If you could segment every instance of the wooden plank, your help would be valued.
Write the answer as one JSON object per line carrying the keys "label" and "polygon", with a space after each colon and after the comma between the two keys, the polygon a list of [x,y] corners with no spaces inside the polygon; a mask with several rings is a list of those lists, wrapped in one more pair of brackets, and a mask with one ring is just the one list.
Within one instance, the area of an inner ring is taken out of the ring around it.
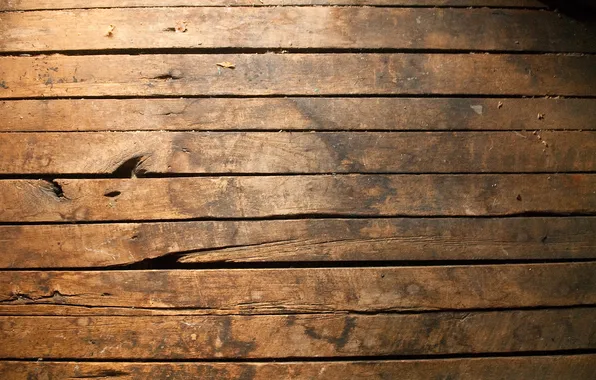
{"label": "wooden plank", "polygon": [[584,172],[596,170],[596,132],[587,131],[535,132],[513,132],[318,132],[217,132],[87,132],[74,134],[68,133],[15,133],[3,134],[0,140],[0,174],[111,174],[133,159],[138,158],[137,172],[150,174],[179,173],[191,174],[204,173],[284,174],[289,173],[439,173],[542,172]]}
{"label": "wooden plank", "polygon": [[64,225],[40,225],[0,226],[0,268],[58,268],[95,267],[134,264],[147,259],[170,256],[183,263],[233,262],[367,261],[456,260],[543,260],[596,258],[596,217],[560,217],[554,218],[534,217],[486,219],[458,218],[332,219],[273,220],[269,221],[209,221]]}
{"label": "wooden plank", "polygon": [[[446,54],[269,54],[184,54],[154,55],[64,56],[60,55],[25,57],[0,56],[0,98],[60,96],[66,97],[87,96],[200,95],[206,96],[227,95],[331,95],[354,94],[378,95],[439,94],[523,95],[558,95],[587,96],[596,95],[596,56],[544,55]],[[235,70],[218,67],[218,62],[234,62]]]}
{"label": "wooden plank", "polygon": [[50,9],[103,8],[138,7],[165,6],[223,6],[227,7],[240,6],[260,6],[309,5],[357,5],[380,6],[436,6],[459,7],[491,7],[534,8],[546,8],[544,4],[536,0],[17,0],[5,0],[0,3],[0,10],[5,11]]}
{"label": "wooden plank", "polygon": [[149,316],[124,317],[112,316],[78,317],[50,317],[0,316],[0,357],[4,359],[18,358],[71,359],[151,359],[278,358],[327,357],[500,353],[594,349],[596,345],[596,310],[592,308],[462,313],[456,312],[414,314],[346,315],[235,316]]}
{"label": "wooden plank", "polygon": [[53,309],[46,308],[46,313],[60,315],[66,313],[62,306],[76,306],[77,311],[66,309],[68,314],[103,314],[108,307],[117,315],[119,309],[140,309],[154,312],[183,310],[195,314],[274,314],[328,312],[369,312],[486,309],[577,306],[596,305],[596,263],[580,263],[414,267],[345,268],[182,270],[82,271],[0,271],[0,314],[28,315],[33,305],[53,305]]}
{"label": "wooden plank", "polygon": [[[110,9],[0,13],[0,51],[7,52],[100,50],[117,49],[192,48],[198,49],[219,48],[316,49],[433,49],[487,51],[596,52],[596,33],[585,25],[556,13],[539,10],[477,9],[318,7],[213,8],[161,8]],[[115,26],[108,37],[105,32],[111,25]]]}
{"label": "wooden plank", "polygon": [[390,378],[402,378],[412,380],[427,380],[431,378],[451,378],[463,380],[499,380],[503,379],[518,380],[538,379],[543,380],[558,380],[563,379],[592,380],[596,369],[596,355],[546,356],[418,360],[396,360],[329,362],[243,363],[196,362],[192,363],[62,362],[39,361],[35,362],[11,361],[0,361],[0,373],[4,378],[14,380],[84,378],[114,378],[121,377],[155,379],[175,378],[183,380],[208,379],[249,379],[253,380],[286,379],[306,380],[319,379],[337,379],[356,380],[363,379],[384,380]]}
{"label": "wooden plank", "polygon": [[186,130],[368,130],[559,130],[596,130],[596,99],[544,98],[499,98],[495,99],[465,98],[294,98],[251,98],[105,99],[9,100],[0,102],[0,113],[2,117],[0,131],[63,131]]}
{"label": "wooden plank", "polygon": [[291,216],[433,216],[516,215],[524,213],[591,214],[596,211],[596,176],[588,174],[528,174],[524,175],[360,175],[227,177],[119,179],[61,179],[51,182],[43,180],[0,180],[0,204],[5,205],[0,212],[0,222],[98,221],[161,219],[270,217]]}

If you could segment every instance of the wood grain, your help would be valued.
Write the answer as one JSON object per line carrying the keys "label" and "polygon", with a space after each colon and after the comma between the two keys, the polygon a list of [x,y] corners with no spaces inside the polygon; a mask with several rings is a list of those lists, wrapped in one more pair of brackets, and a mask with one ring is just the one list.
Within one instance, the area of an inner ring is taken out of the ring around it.
{"label": "wood grain", "polygon": [[[344,94],[389,95],[427,94],[530,95],[552,95],[591,96],[596,94],[596,56],[478,54],[269,54],[186,54],[154,55],[64,56],[60,55],[25,57],[0,56],[0,98],[108,96],[191,95],[213,96],[222,95],[340,95]],[[236,69],[217,67],[218,62],[232,62]]]}
{"label": "wood grain", "polygon": [[230,177],[205,178],[96,179],[90,180],[61,179],[50,182],[43,180],[0,180],[0,204],[6,205],[0,212],[0,222],[96,221],[160,219],[273,217],[305,216],[434,216],[467,216],[514,215],[526,213],[591,214],[596,211],[596,176],[587,174],[521,175],[361,175]]}
{"label": "wood grain", "polygon": [[[0,51],[7,52],[100,50],[119,49],[188,48],[203,49],[214,48],[315,49],[432,49],[491,51],[596,52],[596,30],[555,13],[539,10],[475,9],[318,7],[174,8],[113,9],[25,12],[0,14]],[[111,24],[115,27],[108,37],[105,32]]]}
{"label": "wood grain", "polygon": [[[347,311],[366,312],[448,310],[487,309],[596,305],[596,263],[563,263],[559,264],[534,264],[418,267],[266,269],[110,271],[51,271],[0,271],[0,314],[14,314],[27,315],[32,305],[54,305],[53,311],[45,310],[47,314],[103,314],[108,307],[117,315],[120,309],[149,310],[153,312],[182,310],[195,314],[276,314]],[[76,306],[76,311],[64,310],[62,306]]]}
{"label": "wood grain", "polygon": [[460,7],[499,7],[546,8],[544,4],[536,0],[222,0],[92,0],[3,0],[0,4],[0,10],[6,10],[13,11],[20,10],[86,8],[92,8],[170,6],[251,6],[310,5],[357,5],[380,6],[437,6]]}
{"label": "wood grain", "polygon": [[584,172],[596,170],[596,132],[585,131],[545,132],[514,132],[327,132],[323,133],[301,132],[146,132],[62,133],[12,133],[2,135],[0,141],[0,174],[111,174],[127,162],[138,158],[137,172],[149,174],[180,173],[190,174],[205,173],[285,174],[290,173],[451,173],[532,172]]}
{"label": "wood grain", "polygon": [[52,317],[0,316],[0,358],[89,359],[141,359],[280,358],[458,354],[485,353],[503,353],[541,351],[594,349],[596,345],[595,308],[573,308],[544,310],[456,313],[449,312],[406,315],[394,314],[364,315],[222,316],[150,316],[124,317],[112,316],[80,317]]}
{"label": "wood grain", "polygon": [[454,218],[330,219],[279,220],[263,221],[210,221],[60,225],[40,225],[0,226],[0,268],[65,268],[125,265],[170,255],[182,263],[256,262],[385,261],[429,260],[544,260],[596,258],[596,217],[561,217],[553,218],[535,217],[531,218],[502,218],[492,219]]}
{"label": "wood grain", "polygon": [[485,99],[479,98],[294,98],[255,98],[109,99],[6,100],[0,102],[0,112],[2,119],[0,131],[114,131],[137,130],[268,130],[272,131],[289,130],[385,130],[389,131],[430,130],[596,130],[596,99],[512,98]]}
{"label": "wood grain", "polygon": [[123,378],[156,379],[174,378],[183,380],[208,379],[247,379],[254,380],[287,379],[305,380],[320,379],[335,379],[358,380],[363,379],[384,380],[388,378],[402,378],[412,380],[425,380],[444,377],[465,380],[500,380],[504,379],[519,380],[535,379],[548,380],[574,379],[579,380],[592,380],[596,367],[596,355],[557,356],[542,356],[491,358],[374,361],[262,363],[143,363],[109,362],[105,363],[89,362],[56,362],[40,361],[34,362],[12,361],[0,361],[0,373],[5,378],[14,380],[82,378],[92,378],[97,377],[109,379]]}

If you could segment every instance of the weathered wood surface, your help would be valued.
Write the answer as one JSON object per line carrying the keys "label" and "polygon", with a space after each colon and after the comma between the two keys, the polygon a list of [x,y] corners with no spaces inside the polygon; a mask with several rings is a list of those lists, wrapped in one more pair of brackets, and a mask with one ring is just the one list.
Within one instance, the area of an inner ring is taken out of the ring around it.
{"label": "weathered wood surface", "polygon": [[530,379],[553,380],[569,379],[582,380],[593,380],[593,376],[596,371],[596,355],[558,356],[542,356],[487,358],[418,360],[391,360],[344,362],[235,363],[200,362],[188,363],[66,362],[56,362],[40,361],[34,362],[12,361],[0,361],[0,373],[4,378],[14,380],[95,378],[118,379],[160,379],[173,378],[185,380],[206,379],[236,379],[259,380],[282,379],[310,380],[315,379],[338,379],[355,380],[366,379],[381,380],[401,378],[411,380],[421,380],[451,378],[463,380],[526,380]]}
{"label": "weathered wood surface", "polygon": [[192,174],[203,173],[285,174],[290,173],[467,173],[522,172],[584,172],[596,170],[596,131],[503,132],[282,132],[85,132],[74,135],[70,133],[9,133],[0,136],[0,174],[111,174],[131,160],[138,159],[137,172],[149,174],[180,173]]}
{"label": "weathered wood surface", "polygon": [[0,268],[65,268],[125,265],[169,255],[176,256],[181,263],[327,261],[489,260],[544,260],[596,258],[596,217],[562,217],[552,218],[534,217],[530,218],[465,219],[461,218],[330,219],[273,220],[269,221],[210,221],[60,225],[38,225],[0,226]]}
{"label": "weathered wood surface", "polygon": [[0,131],[63,131],[190,130],[269,130],[273,131],[288,130],[393,130],[397,131],[418,130],[596,130],[596,99],[540,98],[499,98],[495,99],[465,98],[252,98],[116,99],[0,100],[0,112],[2,119]]}
{"label": "weathered wood surface", "polygon": [[330,357],[491,353],[594,349],[596,345],[596,308],[573,308],[526,311],[424,313],[420,314],[337,315],[243,316],[148,316],[127,317],[109,316],[83,317],[61,317],[0,316],[0,358],[123,359],[170,359]]}
{"label": "weathered wood surface", "polygon": [[103,314],[102,308],[124,309],[168,311],[179,309],[196,314],[273,314],[327,312],[371,312],[487,309],[596,305],[596,263],[580,263],[455,266],[415,267],[347,268],[262,269],[111,271],[0,271],[0,314],[7,314],[6,305],[11,314],[27,315],[32,305],[55,305],[52,311],[45,310],[47,314],[64,314],[62,306],[78,306],[78,311],[67,310],[67,314]]}
{"label": "weathered wood surface", "polygon": [[101,221],[160,219],[268,217],[287,216],[437,216],[466,216],[517,215],[525,213],[593,214],[596,209],[596,175],[586,174],[512,174],[508,175],[338,175],[316,176],[251,176],[204,178],[88,179],[59,179],[52,182],[41,180],[0,180],[0,222]]}
{"label": "weathered wood surface", "polygon": [[[193,95],[213,96],[220,95],[309,95],[376,94],[394,95],[423,94],[540,95],[592,96],[596,94],[596,56],[500,54],[271,54],[206,54],[65,56],[61,55],[22,57],[6,56],[0,58],[0,98],[30,97],[125,96],[166,95],[174,96]],[[216,65],[222,62],[232,62],[236,69],[223,68]]]}
{"label": "weathered wood surface", "polygon": [[[204,49],[210,48],[325,49],[434,49],[492,51],[596,52],[596,30],[553,12],[537,10],[343,7],[188,8],[107,9],[58,11],[0,13],[0,51],[9,52],[98,50],[115,49],[187,48]],[[105,32],[111,25],[115,26],[108,37]]]}
{"label": "weathered wood surface", "polygon": [[357,5],[380,6],[435,6],[458,7],[503,7],[536,8],[546,8],[545,4],[535,0],[0,0],[0,10],[24,10],[86,8],[106,8],[168,6],[223,6],[227,7],[234,6],[261,6],[308,5]]}

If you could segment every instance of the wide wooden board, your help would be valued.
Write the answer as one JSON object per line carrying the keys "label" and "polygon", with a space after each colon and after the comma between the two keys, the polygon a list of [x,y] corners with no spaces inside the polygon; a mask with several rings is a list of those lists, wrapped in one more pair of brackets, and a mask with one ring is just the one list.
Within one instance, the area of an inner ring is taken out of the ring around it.
{"label": "wide wooden board", "polygon": [[0,51],[9,52],[101,50],[120,49],[173,49],[186,48],[201,49],[218,48],[307,49],[410,49],[484,51],[596,52],[596,30],[553,12],[538,10],[489,9],[392,8],[358,7],[309,7],[185,8],[105,9],[8,13],[0,14]]}
{"label": "wide wooden board", "polygon": [[0,226],[0,268],[64,268],[114,266],[138,263],[144,260],[170,256],[182,263],[258,262],[395,261],[497,260],[501,261],[530,260],[596,259],[596,217],[563,217],[551,218],[535,217],[531,218],[402,218],[380,219],[317,219],[250,221],[196,221],[186,222],[38,225]]}
{"label": "wide wooden board", "polygon": [[329,5],[402,6],[432,6],[455,7],[491,7],[534,8],[546,8],[545,4],[536,0],[3,0],[0,4],[0,10],[29,10],[50,9],[132,7],[169,6],[173,7],[180,6],[223,6],[227,7],[236,6],[273,6],[296,5]]}
{"label": "wide wooden board", "polygon": [[516,215],[527,213],[594,214],[596,209],[596,176],[591,174],[512,174],[508,175],[337,175],[315,176],[263,176],[120,179],[59,179],[52,182],[44,180],[0,180],[0,222],[98,221],[207,218],[252,218],[306,216],[471,216]]}
{"label": "wide wooden board", "polygon": [[317,132],[145,132],[63,133],[9,133],[0,136],[0,174],[111,174],[131,160],[138,159],[137,172],[148,174],[181,173],[189,174],[206,173],[282,174],[293,173],[456,173],[525,172],[584,172],[596,170],[596,132],[589,131],[543,132],[514,132]]}
{"label": "wide wooden board", "polygon": [[14,380],[82,378],[96,378],[116,379],[120,378],[143,379],[159,379],[174,378],[184,380],[209,379],[248,379],[252,380],[291,379],[299,380],[330,379],[361,380],[359,379],[385,380],[389,378],[402,378],[410,380],[424,380],[447,377],[463,380],[526,380],[530,379],[553,380],[569,379],[582,380],[593,380],[593,375],[596,371],[596,355],[558,356],[539,356],[488,358],[445,359],[425,360],[333,361],[320,362],[230,363],[205,362],[187,363],[74,362],[58,362],[38,361],[34,362],[14,361],[0,361],[0,373],[4,378]]}
{"label": "wide wooden board", "polygon": [[292,97],[288,98],[198,98],[107,99],[0,100],[0,113],[2,117],[0,131],[61,131],[192,130],[242,130],[251,131],[310,130],[332,131],[365,130],[400,131],[421,130],[596,130],[596,99],[542,98],[391,98],[344,98]]}
{"label": "wide wooden board", "polygon": [[197,314],[263,314],[323,312],[371,312],[486,309],[596,305],[596,263],[562,263],[558,264],[532,264],[418,267],[263,269],[108,271],[0,271],[0,314],[6,314],[5,306],[14,314],[28,315],[33,305],[54,305],[53,311],[45,309],[46,314],[64,314],[62,306],[78,306],[78,311],[66,311],[71,314],[103,314],[105,308],[134,310],[173,311],[180,309]]}
{"label": "wide wooden board", "polygon": [[[332,95],[355,94],[378,95],[444,94],[509,95],[555,95],[596,96],[596,56],[502,54],[281,54],[207,54],[99,55],[67,56],[59,55],[23,57],[8,56],[0,57],[0,98],[45,97],[188,95],[205,96],[228,95],[244,96],[261,95]],[[216,64],[234,63],[235,68],[222,68]]]}
{"label": "wide wooden board", "polygon": [[572,308],[563,309],[485,312],[453,312],[413,314],[343,315],[231,316],[140,316],[133,317],[113,316],[78,317],[24,316],[0,316],[0,357],[4,359],[16,358],[73,359],[145,359],[278,358],[427,355],[448,354],[505,353],[539,351],[588,350],[596,348],[596,308]]}

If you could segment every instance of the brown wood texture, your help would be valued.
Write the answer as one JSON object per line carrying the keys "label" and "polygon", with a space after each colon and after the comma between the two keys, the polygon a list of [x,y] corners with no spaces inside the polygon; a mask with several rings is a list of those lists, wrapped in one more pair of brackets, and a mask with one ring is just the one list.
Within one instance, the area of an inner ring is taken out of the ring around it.
{"label": "brown wood texture", "polygon": [[344,315],[236,316],[141,316],[134,317],[112,316],[79,317],[23,316],[0,316],[0,358],[123,359],[147,359],[276,358],[330,357],[491,353],[594,349],[596,345],[596,309],[590,308],[484,312],[454,312],[414,314]]}
{"label": "brown wood texture", "polygon": [[[116,49],[186,48],[205,49],[209,48],[322,49],[434,49],[491,51],[596,52],[596,30],[554,12],[538,10],[486,9],[387,8],[364,7],[304,7],[228,8],[217,7],[213,8],[177,8],[109,9],[0,13],[0,51],[8,52],[97,50]],[[110,36],[105,35],[110,25],[114,26]]]}
{"label": "brown wood texture", "polygon": [[[389,95],[430,94],[529,95],[554,95],[591,96],[596,94],[596,56],[503,54],[272,54],[185,54],[69,56],[57,55],[26,57],[0,56],[0,98],[43,97],[120,96],[168,95],[172,96],[195,95],[303,95],[382,94]],[[234,69],[222,68],[216,64],[229,61],[235,65]]]}
{"label": "brown wood texture", "polygon": [[12,361],[0,361],[0,373],[4,378],[14,380],[95,378],[118,379],[123,378],[146,379],[160,379],[173,378],[185,380],[206,379],[239,379],[254,380],[287,379],[305,380],[320,379],[338,379],[355,380],[366,379],[381,380],[402,378],[410,380],[421,380],[451,378],[463,380],[525,380],[534,378],[544,380],[574,379],[579,380],[593,380],[593,375],[596,371],[596,355],[553,356],[454,359],[416,360],[384,360],[374,361],[262,363],[145,363],[109,362],[105,363],[83,362],[56,362],[40,361],[34,362]]}
{"label": "brown wood texture", "polygon": [[253,176],[202,178],[87,179],[59,179],[52,182],[44,180],[0,180],[0,204],[6,205],[0,212],[1,222],[101,221],[159,219],[272,217],[309,216],[436,216],[466,216],[515,215],[527,213],[592,214],[596,208],[596,176],[589,174],[512,174],[508,175],[338,175],[316,176]]}
{"label": "brown wood texture", "polygon": [[273,269],[108,271],[14,271],[0,272],[0,314],[26,315],[35,312],[34,305],[45,305],[45,314],[98,314],[126,312],[139,313],[149,310],[153,312],[182,310],[194,314],[274,314],[328,312],[369,312],[450,310],[577,306],[596,305],[596,263],[563,263],[559,264],[534,264],[418,267]]}
{"label": "brown wood texture", "polygon": [[383,6],[435,6],[458,7],[503,7],[536,8],[546,8],[545,4],[535,0],[0,0],[0,10],[30,10],[49,9],[127,7],[170,6],[250,6],[317,5],[354,5]]}
{"label": "brown wood texture", "polygon": [[174,255],[180,263],[330,261],[373,261],[499,260],[503,261],[524,260],[592,259],[596,256],[596,217],[534,217],[530,218],[485,218],[477,219],[454,218],[329,219],[250,221],[199,221],[183,222],[0,226],[0,268],[82,268],[133,264],[149,259]]}
{"label": "brown wood texture", "polygon": [[389,131],[428,130],[596,130],[596,99],[538,98],[498,98],[494,99],[468,98],[314,98],[293,97],[289,98],[260,98],[112,99],[0,100],[0,112],[2,119],[0,131],[115,131],[138,130],[239,130],[253,131],[268,130],[272,131],[289,130],[385,130]]}
{"label": "brown wood texture", "polygon": [[585,131],[537,132],[396,132],[392,133],[372,132],[217,132],[154,132],[54,133],[11,133],[0,136],[0,174],[111,174],[131,160],[138,159],[137,172],[149,174],[178,173],[252,173],[273,174],[304,173],[410,173],[583,172],[596,170],[596,132]]}

